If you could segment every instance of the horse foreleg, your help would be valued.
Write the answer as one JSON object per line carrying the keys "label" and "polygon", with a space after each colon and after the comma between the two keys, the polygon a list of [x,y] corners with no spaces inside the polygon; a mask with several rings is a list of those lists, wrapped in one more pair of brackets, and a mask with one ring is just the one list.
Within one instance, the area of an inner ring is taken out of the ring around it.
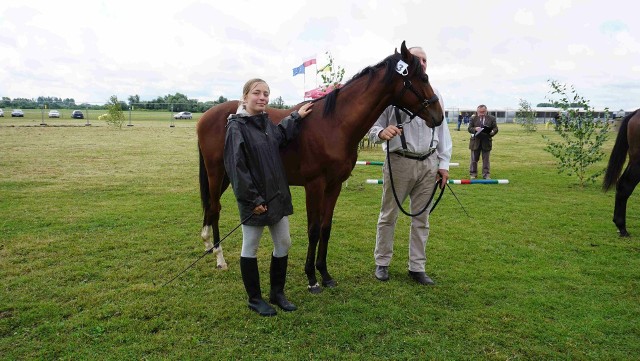
{"label": "horse foreleg", "polygon": [[310,293],[316,294],[322,292],[322,289],[318,283],[316,277],[314,265],[314,261],[316,253],[316,248],[318,244],[319,235],[320,229],[319,224],[309,224],[308,235],[309,241],[308,245],[307,256],[305,264],[305,273],[308,278],[308,289]]}
{"label": "horse foreleg", "polygon": [[328,251],[328,242],[330,237],[332,224],[332,220],[328,220],[328,224],[323,224],[321,235],[318,248],[318,255],[316,261],[316,268],[322,276],[322,285],[326,287],[332,288],[337,286],[337,282],[332,278],[328,272],[327,268],[327,264],[326,260]]}
{"label": "horse foreleg", "polygon": [[315,294],[323,291],[317,281],[314,264],[316,256],[316,250],[320,237],[323,205],[324,201],[324,193],[325,185],[323,179],[317,179],[305,185],[305,191],[307,211],[308,250],[305,265],[305,273],[308,279],[308,291]]}
{"label": "horse foreleg", "polygon": [[640,180],[640,165],[636,164],[629,164],[618,181],[616,188],[615,204],[613,221],[617,228],[621,237],[626,237],[630,236],[626,228],[626,213],[627,203],[630,196]]}
{"label": "horse foreleg", "polygon": [[325,193],[325,197],[324,208],[322,214],[322,224],[318,249],[318,253],[316,261],[316,267],[322,277],[322,284],[323,286],[332,288],[337,286],[337,282],[332,278],[327,269],[327,264],[328,244],[331,233],[333,215],[336,203],[341,190],[341,185],[328,189]]}

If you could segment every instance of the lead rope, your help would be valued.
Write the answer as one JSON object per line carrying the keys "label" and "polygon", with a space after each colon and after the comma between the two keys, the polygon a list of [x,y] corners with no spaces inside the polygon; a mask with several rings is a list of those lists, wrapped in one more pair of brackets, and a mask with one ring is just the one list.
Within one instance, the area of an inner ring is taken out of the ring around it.
{"label": "lead rope", "polygon": [[[434,188],[428,201],[425,205],[423,209],[417,213],[413,214],[409,213],[403,208],[401,203],[397,195],[394,184],[392,173],[392,169],[390,159],[389,145],[389,141],[387,139],[387,163],[389,170],[389,175],[391,186],[392,192],[395,200],[400,210],[406,215],[411,217],[415,217],[420,215],[425,212],[431,203],[436,192],[437,187],[442,183],[442,179],[438,179],[435,183]],[[439,201],[443,194],[444,188],[443,187],[437,200],[429,214],[431,213]]]}

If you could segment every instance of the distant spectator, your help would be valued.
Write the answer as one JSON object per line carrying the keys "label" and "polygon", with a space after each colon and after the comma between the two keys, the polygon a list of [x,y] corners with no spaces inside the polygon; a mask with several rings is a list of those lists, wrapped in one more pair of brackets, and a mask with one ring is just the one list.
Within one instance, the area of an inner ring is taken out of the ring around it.
{"label": "distant spectator", "polygon": [[482,175],[484,179],[490,179],[490,154],[492,147],[492,137],[498,132],[498,128],[496,118],[488,114],[486,105],[479,105],[475,116],[471,119],[468,130],[471,135],[469,146],[471,153],[471,158],[469,171],[471,180],[477,177],[477,166],[481,155],[482,157]]}

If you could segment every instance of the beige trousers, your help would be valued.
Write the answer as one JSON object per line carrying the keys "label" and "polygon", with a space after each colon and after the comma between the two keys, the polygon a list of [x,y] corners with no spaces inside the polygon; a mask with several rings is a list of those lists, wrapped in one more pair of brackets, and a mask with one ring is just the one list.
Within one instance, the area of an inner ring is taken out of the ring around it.
{"label": "beige trousers", "polygon": [[[392,153],[390,157],[395,190],[399,200],[403,202],[408,196],[410,200],[410,211],[403,206],[408,212],[414,214],[422,210],[433,193],[437,174],[437,157],[435,153],[423,161],[408,159]],[[393,250],[395,227],[398,216],[400,212],[393,194],[389,177],[389,165],[386,161],[383,167],[383,190],[381,207],[377,227],[376,244],[374,252],[375,264],[381,266],[389,266],[393,255]],[[424,272],[426,263],[426,246],[429,234],[429,211],[432,205],[424,213],[411,219],[411,224],[409,242],[409,255],[408,270],[415,272]]]}

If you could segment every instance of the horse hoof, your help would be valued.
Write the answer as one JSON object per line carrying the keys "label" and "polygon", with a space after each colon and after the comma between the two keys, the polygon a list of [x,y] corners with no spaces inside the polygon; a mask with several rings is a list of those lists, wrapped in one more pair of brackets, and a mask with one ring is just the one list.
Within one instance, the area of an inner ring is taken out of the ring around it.
{"label": "horse hoof", "polygon": [[223,264],[218,264],[216,267],[217,269],[226,271],[227,269],[228,271],[228,267],[226,263],[221,263]]}
{"label": "horse hoof", "polygon": [[331,279],[331,280],[324,281],[323,279],[322,284],[324,287],[333,288],[337,287],[337,282],[335,280]]}
{"label": "horse hoof", "polygon": [[630,237],[630,234],[625,230],[623,231],[619,231],[619,236],[622,237]]}
{"label": "horse hoof", "polygon": [[309,284],[308,289],[308,291],[313,294],[318,294],[322,292],[323,291],[319,284],[317,282],[315,285],[311,286]]}

